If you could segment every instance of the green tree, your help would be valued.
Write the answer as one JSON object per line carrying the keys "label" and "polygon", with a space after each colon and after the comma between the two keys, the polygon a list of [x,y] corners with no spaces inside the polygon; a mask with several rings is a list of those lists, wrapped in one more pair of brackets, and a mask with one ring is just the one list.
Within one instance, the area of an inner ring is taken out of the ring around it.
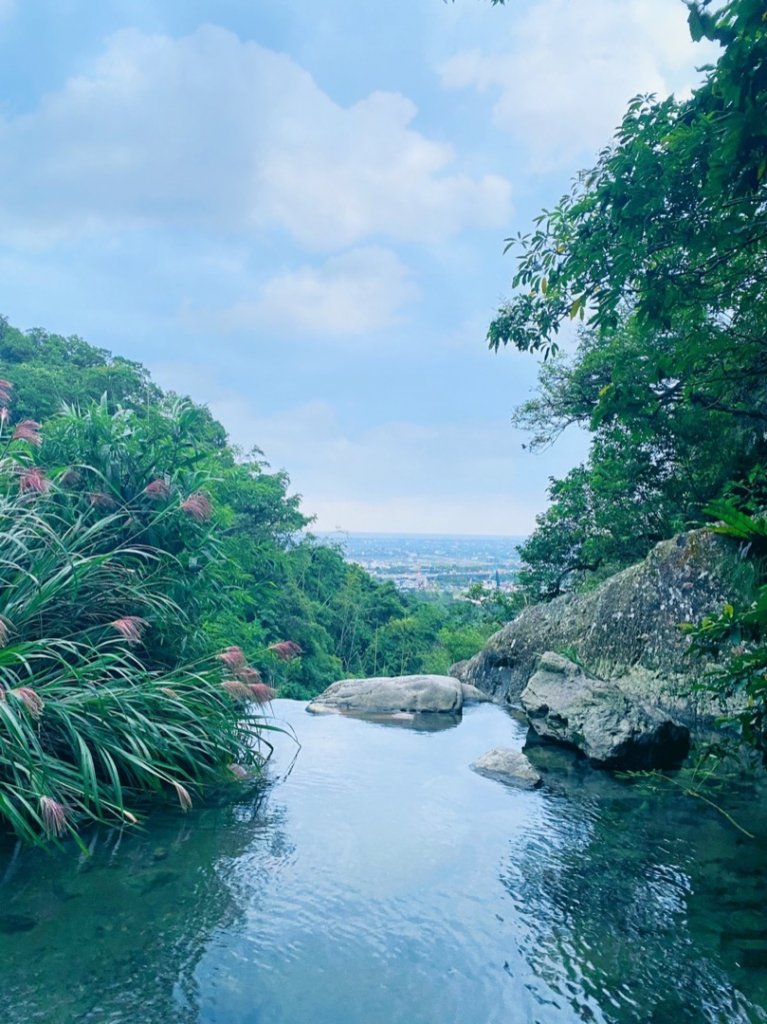
{"label": "green tree", "polygon": [[28,418],[41,421],[58,412],[63,401],[77,406],[107,396],[111,412],[121,405],[128,405],[139,409],[158,400],[161,390],[152,383],[148,372],[142,365],[112,355],[104,349],[95,348],[76,336],[66,338],[38,328],[24,332],[11,326],[4,317],[0,317],[0,374],[14,383],[14,414],[20,419]]}
{"label": "green tree", "polygon": [[[522,553],[527,565],[523,577],[532,596],[547,597],[641,557],[652,544],[679,529],[704,520],[707,503],[741,485],[767,458],[767,300],[767,28],[762,0],[732,0],[716,11],[707,3],[689,3],[692,37],[718,41],[723,53],[688,101],[639,97],[632,102],[612,144],[602,151],[595,167],[579,175],[570,192],[536,219],[534,231],[507,241],[518,253],[514,295],[499,311],[487,334],[492,349],[508,344],[544,355],[538,396],[517,411],[517,423],[532,430],[532,447],[543,448],[573,422],[592,432],[593,440],[587,464],[551,486],[552,503]],[[559,330],[571,320],[582,325],[577,351],[567,360],[560,353]]]}
{"label": "green tree", "polygon": [[[561,324],[578,316],[594,327],[615,330],[629,309],[655,337],[684,340],[674,351],[673,368],[682,383],[675,390],[677,398],[764,421],[764,410],[748,401],[732,403],[728,390],[742,384],[744,370],[752,383],[763,377],[764,275],[767,242],[765,192],[767,165],[767,86],[764,69],[767,53],[767,27],[762,0],[732,0],[715,14],[707,13],[708,4],[690,3],[690,24],[694,38],[705,36],[723,45],[722,56],[687,102],[639,97],[632,102],[612,144],[604,149],[595,167],[579,175],[570,193],[536,219],[536,231],[507,241],[521,252],[513,284],[521,289],[491,325],[488,337],[493,348],[510,342],[521,349],[554,354]],[[709,358],[700,360],[701,347]]]}

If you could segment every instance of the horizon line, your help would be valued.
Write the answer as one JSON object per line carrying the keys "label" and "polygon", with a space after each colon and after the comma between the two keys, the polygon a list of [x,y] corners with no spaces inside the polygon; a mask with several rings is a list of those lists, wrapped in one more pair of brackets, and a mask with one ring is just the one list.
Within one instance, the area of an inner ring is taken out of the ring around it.
{"label": "horizon line", "polygon": [[333,530],[317,530],[307,529],[307,532],[317,535],[331,536],[337,535],[376,536],[401,537],[452,537],[498,539],[515,539],[528,536],[528,534],[520,533],[501,534],[495,533],[468,533],[437,531],[430,532],[424,531],[388,531],[366,530],[354,530],[337,528]]}

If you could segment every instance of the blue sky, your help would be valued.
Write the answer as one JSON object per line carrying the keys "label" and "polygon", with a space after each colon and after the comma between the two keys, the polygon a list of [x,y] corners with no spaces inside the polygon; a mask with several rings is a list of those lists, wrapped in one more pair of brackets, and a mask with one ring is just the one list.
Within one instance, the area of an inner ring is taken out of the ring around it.
{"label": "blue sky", "polygon": [[638,92],[685,93],[699,78],[694,68],[712,55],[690,42],[682,0],[514,0],[504,9],[476,0],[407,0],[397,4],[334,0],[0,0],[0,311],[16,325],[72,333],[148,365],[161,384],[208,404],[241,447],[260,446],[273,467],[287,469],[318,529],[516,534],[527,532],[544,504],[547,477],[562,474],[582,457],[585,441],[575,433],[544,454],[530,455],[510,423],[510,412],[535,386],[535,359],[509,351],[493,356],[483,342],[488,321],[507,291],[513,264],[502,243],[558,197],[610,136],[629,98]]}

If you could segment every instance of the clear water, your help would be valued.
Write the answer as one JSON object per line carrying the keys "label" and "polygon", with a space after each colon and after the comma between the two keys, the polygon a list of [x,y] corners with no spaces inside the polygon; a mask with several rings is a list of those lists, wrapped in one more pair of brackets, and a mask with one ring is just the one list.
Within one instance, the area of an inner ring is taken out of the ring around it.
{"label": "clear water", "polygon": [[[760,836],[747,841],[714,811],[672,791],[657,798],[579,764],[569,755],[541,747],[532,752],[547,777],[544,790],[521,793],[473,774],[467,764],[494,745],[523,746],[525,729],[497,706],[477,706],[442,731],[422,731],[336,717],[311,717],[295,702],[277,701],[276,712],[295,726],[303,746],[293,770],[258,799],[182,814],[157,815],[142,835],[93,834],[89,859],[4,848],[0,899],[0,1023],[5,1024],[178,1024],[570,1024],[697,1024],[767,1022],[767,805],[746,789],[736,810]],[[275,774],[284,774],[293,751],[282,742]]]}

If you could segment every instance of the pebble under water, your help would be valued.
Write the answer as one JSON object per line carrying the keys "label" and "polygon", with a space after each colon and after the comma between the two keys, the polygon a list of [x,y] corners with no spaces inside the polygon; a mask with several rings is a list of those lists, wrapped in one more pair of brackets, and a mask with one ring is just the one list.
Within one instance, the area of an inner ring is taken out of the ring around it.
{"label": "pebble under water", "polygon": [[461,722],[433,732],[334,716],[309,716],[298,702],[275,701],[274,714],[294,727],[303,747],[289,772],[294,746],[281,737],[271,784],[259,798],[181,813],[155,813],[143,833],[92,832],[90,858],[70,846],[64,854],[0,847],[0,1020],[5,1024],[464,1024],[748,1024],[767,1022],[767,799],[747,786],[727,807],[758,836],[748,840],[713,809],[672,789],[649,795],[644,786],[596,772],[567,752],[539,746],[530,753],[546,782],[537,792],[517,791],[472,773],[467,765],[494,746],[523,747],[527,730],[507,710],[487,705],[468,708]]}

